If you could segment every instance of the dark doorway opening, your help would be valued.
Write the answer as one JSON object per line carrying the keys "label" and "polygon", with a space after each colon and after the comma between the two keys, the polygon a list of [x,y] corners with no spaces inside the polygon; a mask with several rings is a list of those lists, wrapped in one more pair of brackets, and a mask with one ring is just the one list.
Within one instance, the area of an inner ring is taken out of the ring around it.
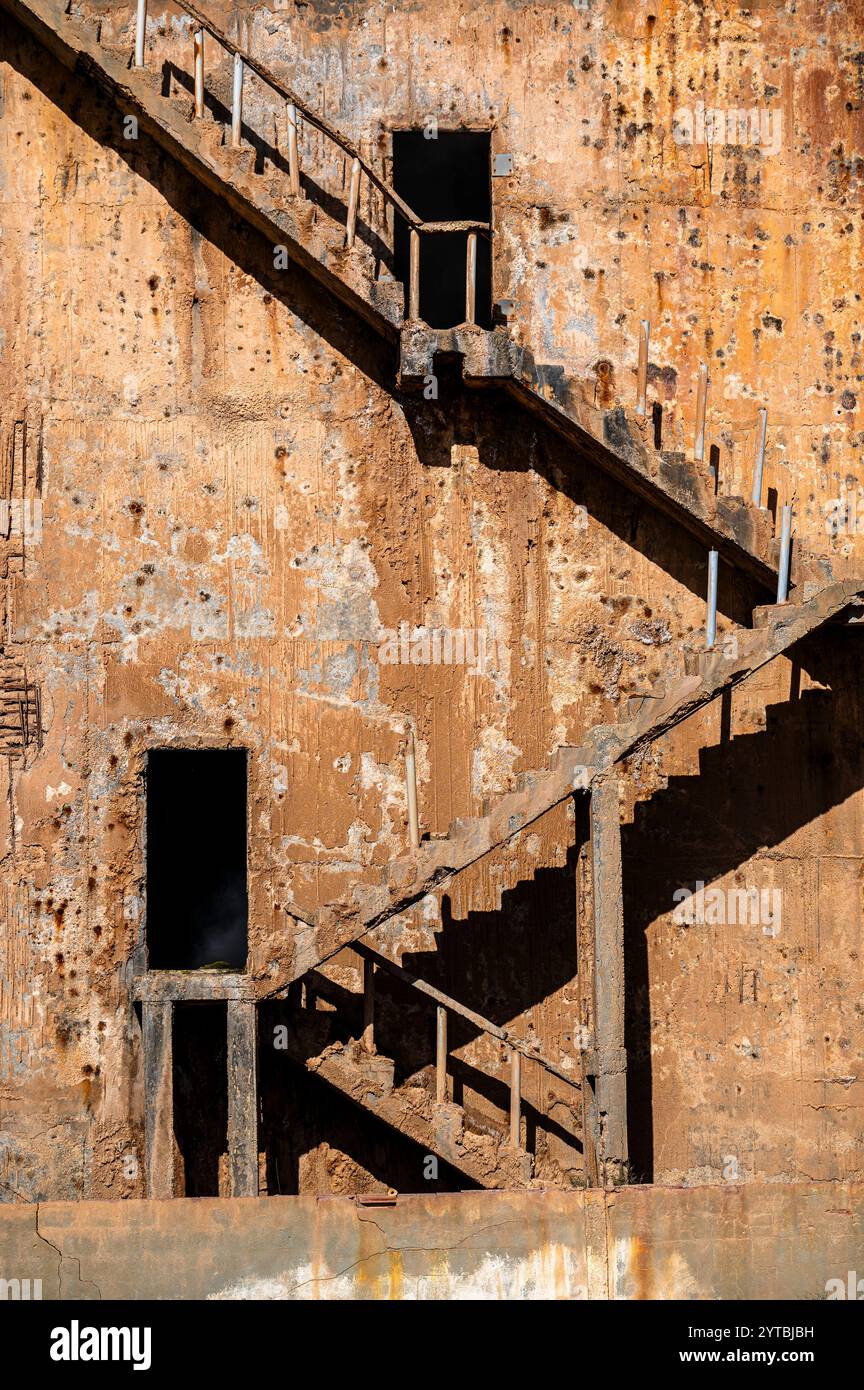
{"label": "dark doorway opening", "polygon": [[[225,1003],[180,1003],[173,1004],[173,1063],[174,1131],[183,1166],[183,1194],[187,1197],[220,1196],[220,1166],[227,1162],[228,1094],[227,1089],[227,1007]],[[221,1186],[227,1192],[227,1168]]]}
{"label": "dark doorway opening", "polygon": [[194,969],[219,963],[243,970],[247,953],[247,756],[245,750],[158,749],[148,752],[146,775],[147,807],[147,886],[146,909],[148,961],[150,969]]}
{"label": "dark doorway opening", "polygon": [[[419,130],[393,132],[393,178],[396,191],[420,218],[433,221],[472,220],[491,222],[490,132],[439,131],[435,140]],[[458,233],[420,236],[420,316],[431,327],[446,328],[465,322],[467,234]],[[477,242],[476,321],[482,328],[492,327],[491,276],[491,243],[489,237],[479,233]],[[408,225],[397,215],[395,234],[395,275],[408,289],[410,248]]]}

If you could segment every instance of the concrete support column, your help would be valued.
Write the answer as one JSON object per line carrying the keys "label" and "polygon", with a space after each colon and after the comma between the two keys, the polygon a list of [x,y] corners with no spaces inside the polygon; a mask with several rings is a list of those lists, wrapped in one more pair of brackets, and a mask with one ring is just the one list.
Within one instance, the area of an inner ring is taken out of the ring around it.
{"label": "concrete support column", "polygon": [[231,1197],[258,1196],[258,1123],[257,1066],[257,1016],[254,1000],[229,1000],[227,1006],[228,1108],[228,1143]]}
{"label": "concrete support column", "polygon": [[625,1027],[623,886],[619,805],[617,777],[613,773],[597,781],[592,789],[590,810],[594,936],[594,995],[595,1051],[593,1069],[595,1075],[598,1136],[598,1178],[607,1186],[625,1179],[628,1156]]}
{"label": "concrete support column", "polygon": [[142,1004],[145,1107],[146,1193],[148,1198],[170,1198],[174,1196],[173,1071],[172,1029],[173,1025],[173,1004],[169,1001]]}

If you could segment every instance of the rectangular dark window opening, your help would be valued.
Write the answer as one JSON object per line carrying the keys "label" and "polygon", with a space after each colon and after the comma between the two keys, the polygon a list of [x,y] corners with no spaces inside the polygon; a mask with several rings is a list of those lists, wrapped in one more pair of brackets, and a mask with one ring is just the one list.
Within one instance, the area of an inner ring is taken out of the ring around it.
{"label": "rectangular dark window opening", "polygon": [[[393,182],[397,193],[417,215],[428,221],[491,221],[491,138],[489,132],[438,131],[437,138],[428,138],[423,129],[393,132]],[[420,317],[432,327],[445,328],[465,323],[467,234],[420,235]],[[476,304],[475,321],[484,329],[492,326],[491,271],[491,240],[481,232],[477,241]],[[402,218],[397,215],[395,234],[395,272],[406,288],[406,311],[410,260],[409,230]]]}
{"label": "rectangular dark window opening", "polygon": [[248,898],[247,889],[247,755],[245,750],[156,749],[148,752],[146,774],[146,825],[147,849],[146,920],[149,969],[192,969],[221,964],[240,971],[245,967],[247,951]]}

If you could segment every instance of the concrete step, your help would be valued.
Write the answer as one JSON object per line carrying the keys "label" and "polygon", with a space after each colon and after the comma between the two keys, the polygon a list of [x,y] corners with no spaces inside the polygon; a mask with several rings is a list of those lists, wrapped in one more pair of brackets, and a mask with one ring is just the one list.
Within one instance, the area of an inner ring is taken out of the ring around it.
{"label": "concrete step", "polygon": [[249,175],[254,174],[257,156],[255,150],[248,146],[233,147],[230,143],[224,143],[221,148],[221,156],[231,170],[237,171]]}
{"label": "concrete step", "polygon": [[209,154],[221,154],[225,147],[226,133],[226,127],[216,122],[205,120],[197,124],[198,139],[204,150]]}
{"label": "concrete step", "polygon": [[766,628],[784,614],[788,614],[793,605],[788,602],[784,604],[762,605],[753,609],[753,628]]}

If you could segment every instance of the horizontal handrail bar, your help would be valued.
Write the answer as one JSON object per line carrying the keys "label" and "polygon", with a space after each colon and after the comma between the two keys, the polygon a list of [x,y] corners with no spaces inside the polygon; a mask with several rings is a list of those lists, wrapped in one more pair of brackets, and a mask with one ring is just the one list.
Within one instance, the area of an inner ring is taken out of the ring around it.
{"label": "horizontal handrail bar", "polygon": [[444,221],[422,222],[417,228],[425,234],[461,233],[482,232],[491,233],[491,225],[487,222],[467,220],[463,221]]}

